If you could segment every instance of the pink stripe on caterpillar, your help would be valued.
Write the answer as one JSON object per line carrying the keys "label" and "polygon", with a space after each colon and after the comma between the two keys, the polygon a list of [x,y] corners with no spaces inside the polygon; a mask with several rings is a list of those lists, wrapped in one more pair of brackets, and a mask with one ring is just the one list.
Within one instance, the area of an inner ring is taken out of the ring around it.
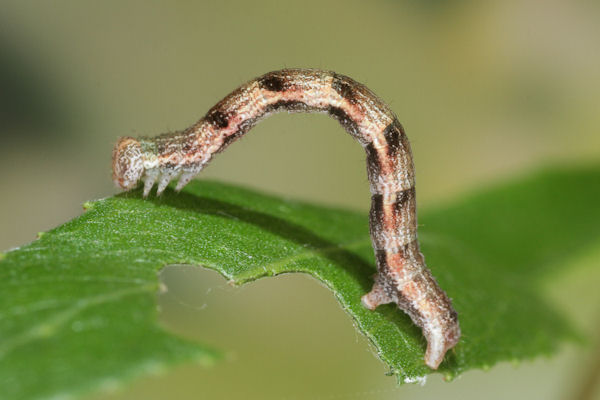
{"label": "pink stripe on caterpillar", "polygon": [[361,298],[366,308],[374,309],[381,304],[395,302],[423,331],[428,343],[424,362],[430,367],[436,369],[442,361],[446,352],[459,342],[460,332],[457,315],[447,295],[439,286],[426,266],[418,244],[413,162],[409,142],[402,127],[391,110],[366,87],[347,77],[326,71],[306,69],[288,69],[268,73],[241,86],[211,108],[205,116],[188,129],[152,138],[121,138],[115,146],[113,153],[113,180],[120,187],[127,190],[134,188],[140,179],[144,180],[144,196],[148,195],[153,185],[158,182],[157,196],[161,194],[171,180],[179,178],[176,190],[180,189],[210,161],[213,155],[221,151],[252,128],[261,119],[278,111],[327,113],[337,120],[365,149],[367,156],[367,168],[372,196],[370,216],[370,229],[378,270],[373,289]]}

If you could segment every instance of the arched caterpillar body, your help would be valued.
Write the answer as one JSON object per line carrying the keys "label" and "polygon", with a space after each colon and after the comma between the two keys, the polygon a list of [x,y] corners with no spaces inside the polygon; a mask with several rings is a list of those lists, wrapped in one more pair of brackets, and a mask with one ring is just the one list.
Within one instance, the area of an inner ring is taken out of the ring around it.
{"label": "arched caterpillar body", "polygon": [[211,108],[205,116],[188,129],[151,138],[121,138],[115,146],[113,153],[113,181],[125,190],[134,188],[140,179],[144,180],[144,196],[148,195],[153,185],[158,182],[157,196],[163,191],[171,180],[180,178],[175,189],[179,190],[210,161],[213,155],[221,151],[252,128],[261,119],[278,111],[327,113],[337,120],[363,147],[367,154],[367,169],[372,197],[370,216],[370,230],[378,270],[372,290],[361,298],[364,306],[372,310],[379,305],[394,302],[422,329],[428,343],[424,362],[430,367],[436,369],[442,361],[447,350],[455,346],[461,336],[457,316],[446,293],[441,289],[426,266],[417,241],[417,227],[413,161],[409,143],[404,131],[393,112],[366,87],[345,76],[326,71],[307,69],[287,69],[268,73],[241,86]]}

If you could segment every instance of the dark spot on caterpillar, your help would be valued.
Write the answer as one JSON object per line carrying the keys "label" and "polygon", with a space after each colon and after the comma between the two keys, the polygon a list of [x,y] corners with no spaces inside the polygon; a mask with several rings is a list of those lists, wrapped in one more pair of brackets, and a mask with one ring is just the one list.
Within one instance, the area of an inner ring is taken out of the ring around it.
{"label": "dark spot on caterpillar", "polygon": [[391,158],[395,158],[406,142],[403,137],[406,136],[402,127],[398,120],[394,118],[394,121],[387,126],[384,131],[384,136],[387,143],[388,149],[388,154]]}
{"label": "dark spot on caterpillar", "polygon": [[282,78],[272,75],[268,75],[259,79],[258,83],[261,88],[271,91],[275,92],[279,92],[284,90],[285,82]]}
{"label": "dark spot on caterpillar", "polygon": [[341,124],[352,136],[357,137],[359,136],[359,131],[358,126],[355,121],[350,118],[341,108],[331,106],[327,108],[327,112]]}
{"label": "dark spot on caterpillar", "polygon": [[306,112],[316,110],[315,108],[309,106],[303,102],[295,100],[291,100],[287,101],[285,100],[281,100],[269,105],[265,109],[265,113],[268,113],[278,111],[281,109],[284,109],[290,112]]}
{"label": "dark spot on caterpillar", "polygon": [[352,84],[350,84],[345,76],[337,74],[334,74],[332,84],[332,88],[342,97],[354,105],[356,102],[356,93]]}
{"label": "dark spot on caterpillar", "polygon": [[367,155],[367,168],[369,180],[372,182],[375,182],[380,172],[380,165],[378,153],[371,141],[365,148]]}
{"label": "dark spot on caterpillar", "polygon": [[399,251],[400,255],[405,259],[409,260],[414,260],[417,262],[422,262],[422,257],[417,239],[415,238],[410,242],[402,246]]}
{"label": "dark spot on caterpillar", "polygon": [[395,209],[397,213],[400,212],[409,200],[413,200],[415,197],[415,189],[416,188],[412,187],[411,188],[401,191],[397,192],[396,194]]}
{"label": "dark spot on caterpillar", "polygon": [[228,119],[227,115],[222,112],[218,109],[213,109],[209,111],[205,117],[205,120],[213,125],[218,128],[226,128],[228,125]]}
{"label": "dark spot on caterpillar", "polygon": [[384,267],[388,264],[387,261],[387,251],[381,249],[375,250],[376,264],[379,268],[386,268]]}
{"label": "dark spot on caterpillar", "polygon": [[384,217],[383,208],[383,195],[379,194],[373,194],[371,198],[371,207],[369,215],[369,224],[373,240],[373,244],[377,250],[378,249],[383,248],[383,243],[380,243],[380,240],[383,228],[383,224],[382,222]]}

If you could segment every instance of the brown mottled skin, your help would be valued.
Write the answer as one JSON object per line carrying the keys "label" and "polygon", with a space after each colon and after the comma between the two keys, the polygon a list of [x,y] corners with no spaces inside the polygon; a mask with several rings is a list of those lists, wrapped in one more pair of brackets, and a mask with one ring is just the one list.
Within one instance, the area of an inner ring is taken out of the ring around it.
{"label": "brown mottled skin", "polygon": [[135,187],[140,179],[144,180],[144,196],[148,195],[154,183],[158,182],[157,196],[161,193],[172,179],[179,178],[177,191],[187,183],[219,152],[248,131],[263,118],[278,111],[327,113],[337,120],[363,147],[367,154],[367,168],[372,198],[370,217],[370,229],[378,270],[373,289],[361,298],[366,308],[375,309],[378,305],[393,302],[410,316],[414,323],[421,327],[428,343],[424,362],[435,370],[442,361],[447,350],[455,346],[461,337],[457,316],[447,295],[439,286],[426,266],[417,241],[417,226],[413,160],[409,142],[403,129],[393,112],[366,87],[345,76],[327,71],[304,69],[287,69],[268,73],[241,86],[218,103],[198,122],[184,131],[164,134],[154,138],[121,138],[113,150],[113,179],[117,185],[126,190]]}

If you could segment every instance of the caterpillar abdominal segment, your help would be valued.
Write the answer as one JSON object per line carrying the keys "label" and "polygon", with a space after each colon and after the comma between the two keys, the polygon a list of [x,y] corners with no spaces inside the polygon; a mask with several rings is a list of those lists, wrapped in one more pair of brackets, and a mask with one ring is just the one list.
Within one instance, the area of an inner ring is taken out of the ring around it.
{"label": "caterpillar abdominal segment", "polygon": [[447,351],[459,342],[460,330],[457,315],[448,296],[439,286],[426,266],[417,241],[417,227],[413,161],[409,143],[404,130],[391,110],[366,87],[345,76],[326,71],[306,69],[287,69],[268,73],[241,86],[218,103],[198,122],[184,131],[160,135],[154,138],[120,138],[113,151],[113,180],[120,188],[128,190],[136,187],[139,180],[144,180],[144,196],[148,195],[153,185],[158,184],[157,195],[161,194],[171,180],[179,179],[176,190],[180,190],[218,153],[247,132],[263,118],[279,111],[327,113],[338,121],[363,147],[367,154],[367,169],[372,199],[370,214],[370,229],[378,270],[372,290],[361,298],[363,305],[373,311],[378,305],[394,302],[421,328],[428,343],[424,362],[433,369],[437,369]]}

